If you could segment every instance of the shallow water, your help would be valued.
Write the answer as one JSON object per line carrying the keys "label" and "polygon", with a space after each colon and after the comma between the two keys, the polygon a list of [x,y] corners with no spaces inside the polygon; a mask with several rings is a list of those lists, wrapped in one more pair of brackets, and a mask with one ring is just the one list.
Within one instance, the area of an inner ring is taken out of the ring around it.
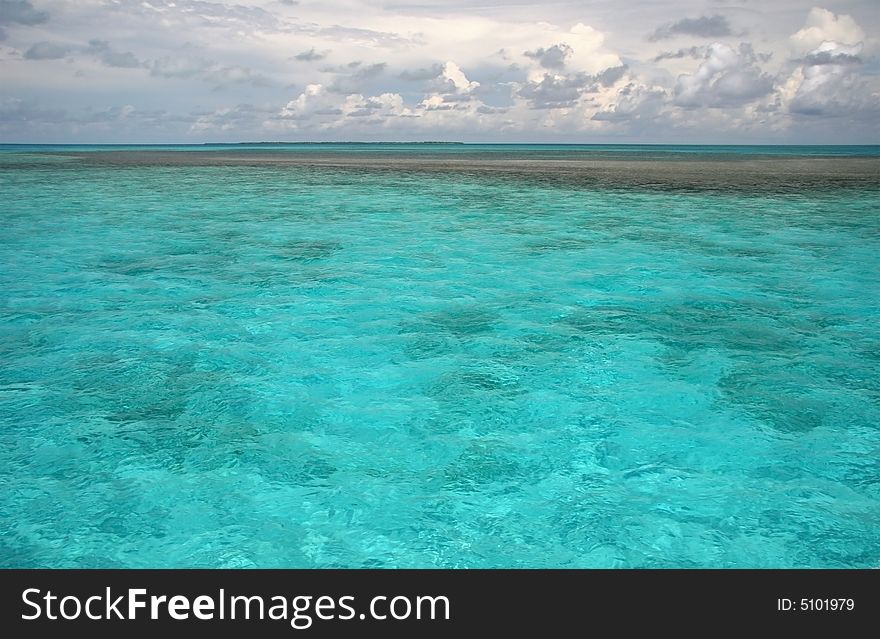
{"label": "shallow water", "polygon": [[0,427],[0,564],[6,566],[437,567],[859,567],[880,565],[880,193],[874,161],[856,180],[806,178],[799,189],[767,187],[802,175],[797,164],[764,165],[764,185],[732,180],[719,159],[713,183],[677,190],[633,182],[630,164],[598,183],[555,179],[552,165],[501,175],[476,158],[465,170],[406,170],[403,160],[379,170],[354,161],[335,166],[304,162],[241,163],[135,159],[89,158],[62,150],[6,150],[0,160]]}

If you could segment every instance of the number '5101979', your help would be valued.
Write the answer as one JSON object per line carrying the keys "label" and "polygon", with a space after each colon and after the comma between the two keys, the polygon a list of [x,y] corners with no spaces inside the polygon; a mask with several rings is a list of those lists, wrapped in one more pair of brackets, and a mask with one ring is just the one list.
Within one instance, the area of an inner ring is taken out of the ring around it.
{"label": "number '5101979'", "polygon": [[855,607],[855,603],[853,599],[847,598],[803,598],[799,599],[779,598],[777,601],[777,610],[782,611],[838,612],[844,612],[853,611]]}

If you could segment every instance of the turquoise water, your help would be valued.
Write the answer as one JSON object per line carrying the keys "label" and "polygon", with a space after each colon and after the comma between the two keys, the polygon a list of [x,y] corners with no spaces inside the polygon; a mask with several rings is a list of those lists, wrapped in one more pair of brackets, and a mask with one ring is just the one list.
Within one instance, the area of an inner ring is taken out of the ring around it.
{"label": "turquoise water", "polygon": [[0,566],[69,567],[866,567],[880,564],[880,185],[782,193],[568,187],[468,173],[382,171],[300,166],[101,166],[72,157],[15,163],[15,148],[0,163],[0,478]]}

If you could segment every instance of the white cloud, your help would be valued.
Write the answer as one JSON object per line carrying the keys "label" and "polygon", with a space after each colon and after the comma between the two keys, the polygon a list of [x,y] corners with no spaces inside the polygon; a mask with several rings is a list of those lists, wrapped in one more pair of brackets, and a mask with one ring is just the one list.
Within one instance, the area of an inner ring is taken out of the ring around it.
{"label": "white cloud", "polygon": [[759,68],[754,54],[749,47],[741,47],[738,51],[725,44],[715,42],[709,46],[704,59],[695,73],[680,75],[675,88],[674,103],[686,107],[710,106],[715,107],[740,105],[766,94],[773,88],[772,79]]}
{"label": "white cloud", "polygon": [[865,40],[865,32],[850,15],[841,14],[837,15],[824,8],[814,7],[809,12],[804,27],[791,36],[791,40],[797,50],[802,51],[814,49],[826,41],[838,42],[844,45],[858,45]]}
{"label": "white cloud", "polygon": [[867,110],[880,115],[878,95],[870,93],[858,72],[861,65],[859,54],[862,48],[861,44],[848,46],[824,40],[821,45],[807,55],[800,70],[802,79],[790,103],[789,107],[792,112],[809,115],[838,115]]}

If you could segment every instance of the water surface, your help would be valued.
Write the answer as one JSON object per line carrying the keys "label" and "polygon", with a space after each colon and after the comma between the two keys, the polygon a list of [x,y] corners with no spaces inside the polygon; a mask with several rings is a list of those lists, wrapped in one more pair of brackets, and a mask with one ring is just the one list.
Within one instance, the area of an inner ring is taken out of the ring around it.
{"label": "water surface", "polygon": [[412,567],[864,567],[880,565],[880,186],[877,147],[619,148],[508,148],[432,145],[317,147],[200,148],[4,147],[0,150],[0,477],[0,564],[7,566]]}

